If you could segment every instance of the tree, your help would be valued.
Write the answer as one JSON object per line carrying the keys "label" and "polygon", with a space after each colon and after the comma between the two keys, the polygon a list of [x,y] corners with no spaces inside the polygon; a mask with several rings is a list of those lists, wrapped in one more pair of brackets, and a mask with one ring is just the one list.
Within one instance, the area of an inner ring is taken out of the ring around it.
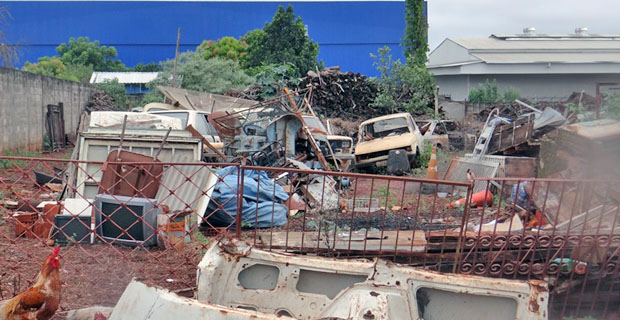
{"label": "tree", "polygon": [[66,80],[77,82],[88,82],[93,72],[92,66],[72,65],[65,65],[59,57],[46,57],[48,56],[39,58],[37,63],[26,62],[22,69],[24,71],[47,76],[51,76]]}
{"label": "tree", "polygon": [[101,46],[99,41],[89,41],[89,37],[80,37],[76,39],[72,37],[69,41],[70,42],[61,44],[55,49],[60,56],[61,61],[66,65],[75,65],[86,66],[91,65],[94,71],[123,71],[126,69],[119,59],[113,59],[117,57],[117,50],[113,47]]}
{"label": "tree", "polygon": [[27,61],[21,70],[24,71],[47,76],[53,76],[55,77],[67,70],[66,67],[62,61],[58,58],[45,56],[38,59],[38,62],[33,64]]}
{"label": "tree", "polygon": [[417,65],[424,65],[426,61],[428,49],[427,34],[428,26],[423,14],[424,0],[405,0],[405,17],[406,25],[405,34],[403,40],[403,44],[405,47],[405,56]]}
{"label": "tree", "polygon": [[228,59],[232,60],[237,61],[242,65],[247,54],[247,50],[248,46],[244,41],[240,41],[232,37],[224,37],[216,41],[208,40],[210,41],[203,41],[197,50],[204,52],[204,58],[208,60],[209,58],[219,57],[223,59]]}
{"label": "tree", "polygon": [[[11,67],[14,65],[17,56],[15,48],[9,45],[4,32],[0,29],[0,66],[4,66]],[[0,26],[7,25],[7,21],[10,17],[10,13],[4,6],[0,5]]]}
{"label": "tree", "polygon": [[318,49],[318,45],[309,38],[306,28],[301,18],[296,16],[291,5],[285,9],[281,5],[276,12],[271,22],[266,23],[262,31],[256,30],[251,31],[241,39],[248,44],[248,52],[245,67],[257,67],[262,65],[290,63],[295,66],[296,75],[300,76],[304,74],[309,70],[313,70],[317,64]]}
{"label": "tree", "polygon": [[371,105],[374,107],[386,109],[389,113],[401,111],[406,111],[417,114],[422,114],[427,113],[433,110],[432,105],[434,98],[435,85],[434,80],[426,68],[422,65],[418,65],[411,61],[414,57],[409,57],[407,63],[402,64],[399,59],[394,61],[388,47],[384,47],[379,50],[378,55],[370,54],[375,60],[375,64],[380,74],[380,78],[376,79],[377,84],[379,89],[379,93]]}
{"label": "tree", "polygon": [[[194,90],[213,93],[224,93],[229,90],[242,90],[254,83],[254,78],[248,75],[244,72],[236,61],[219,58],[204,59],[204,52],[199,50],[195,51],[191,51],[180,54],[177,67],[177,80],[176,86],[186,89]],[[163,85],[168,86],[174,69],[174,59],[163,62],[163,70],[153,82],[149,83],[150,88],[155,89],[157,85]]]}
{"label": "tree", "polygon": [[256,95],[257,99],[261,101],[272,98],[280,93],[284,86],[291,88],[297,86],[299,83],[299,78],[295,77],[296,73],[294,66],[290,63],[284,64],[271,64],[249,69],[246,71],[256,78],[256,84],[258,88],[258,91]]}
{"label": "tree", "polygon": [[149,63],[145,65],[142,63],[138,63],[137,65],[132,68],[128,68],[127,71],[144,72],[157,72],[161,71],[161,66],[157,63]]}

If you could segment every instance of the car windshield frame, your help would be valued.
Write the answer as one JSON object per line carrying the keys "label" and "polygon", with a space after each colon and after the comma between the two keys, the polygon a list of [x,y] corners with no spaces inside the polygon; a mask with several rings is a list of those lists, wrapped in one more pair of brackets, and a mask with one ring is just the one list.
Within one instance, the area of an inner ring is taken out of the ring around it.
{"label": "car windshield frame", "polygon": [[183,129],[184,128],[186,128],[188,123],[189,117],[189,113],[187,112],[159,112],[155,111],[157,112],[149,112],[149,113],[158,115],[163,116],[165,116],[173,118],[178,119],[181,121]]}
{"label": "car windshield frame", "polygon": [[362,130],[361,134],[360,141],[370,141],[375,139],[384,138],[390,136],[399,136],[405,134],[411,133],[411,125],[408,120],[404,115],[403,117],[397,117],[379,120],[368,123],[362,126]]}
{"label": "car windshield frame", "polygon": [[[317,129],[323,132],[327,133],[327,130],[318,117],[310,116],[302,116],[307,126],[314,129]],[[318,123],[318,127],[317,125]]]}

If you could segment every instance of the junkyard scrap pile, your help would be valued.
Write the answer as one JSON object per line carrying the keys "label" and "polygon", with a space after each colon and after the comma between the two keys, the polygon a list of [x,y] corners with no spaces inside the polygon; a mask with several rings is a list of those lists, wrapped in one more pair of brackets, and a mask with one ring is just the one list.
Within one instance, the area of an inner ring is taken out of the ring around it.
{"label": "junkyard scrap pile", "polygon": [[313,94],[311,100],[312,105],[316,112],[329,118],[366,119],[384,114],[380,109],[370,106],[377,94],[377,86],[365,76],[358,73],[348,72],[342,73],[337,69],[327,69],[317,73],[312,71],[308,72],[308,76],[302,79],[298,86],[300,88],[313,87]]}

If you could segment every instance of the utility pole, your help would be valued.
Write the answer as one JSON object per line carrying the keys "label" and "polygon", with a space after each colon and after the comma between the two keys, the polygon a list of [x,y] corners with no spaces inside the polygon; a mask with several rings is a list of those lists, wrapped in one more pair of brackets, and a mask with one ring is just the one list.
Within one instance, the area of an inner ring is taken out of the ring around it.
{"label": "utility pole", "polygon": [[176,46],[175,55],[174,68],[172,77],[171,81],[170,86],[175,87],[176,83],[176,79],[177,65],[179,53],[179,48],[181,32],[181,28],[179,26],[178,30]]}
{"label": "utility pole", "polygon": [[439,106],[438,102],[439,90],[439,86],[436,86],[436,88],[434,96],[435,99],[434,100],[435,118],[438,119],[439,119]]}

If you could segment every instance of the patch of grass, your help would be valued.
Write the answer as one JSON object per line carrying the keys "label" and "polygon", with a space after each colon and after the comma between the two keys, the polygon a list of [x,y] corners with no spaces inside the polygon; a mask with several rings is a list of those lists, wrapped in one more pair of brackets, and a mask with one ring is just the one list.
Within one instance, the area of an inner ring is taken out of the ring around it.
{"label": "patch of grass", "polygon": [[387,205],[387,209],[397,205],[400,203],[400,199],[402,192],[398,190],[392,189],[388,192],[387,185],[382,185],[372,192],[371,197],[377,197],[379,202],[379,207]]}
{"label": "patch of grass", "polygon": [[[11,157],[25,157],[32,158],[41,157],[42,154],[40,152],[22,151],[18,151],[14,152],[9,150],[4,151],[4,156]],[[0,159],[0,168],[6,169],[10,169],[19,167],[23,167],[26,162],[23,160],[18,160]]]}
{"label": "patch of grass", "polygon": [[206,237],[200,232],[196,232],[195,235],[196,240],[206,246],[207,245],[209,245],[210,241],[211,240]]}

